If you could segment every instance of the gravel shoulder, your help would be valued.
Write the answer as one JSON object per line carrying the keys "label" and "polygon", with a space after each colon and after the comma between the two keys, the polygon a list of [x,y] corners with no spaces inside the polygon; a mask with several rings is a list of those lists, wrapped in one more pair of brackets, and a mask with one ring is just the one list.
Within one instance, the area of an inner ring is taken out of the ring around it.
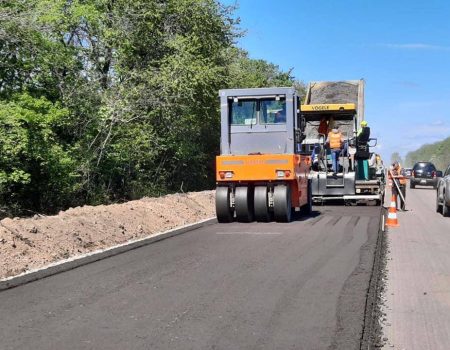
{"label": "gravel shoulder", "polygon": [[386,292],[382,299],[383,303],[382,308],[383,341],[385,349],[399,349],[444,350],[449,349],[450,337],[450,220],[435,212],[435,201],[436,191],[430,188],[417,188],[412,190],[408,188],[406,198],[408,212],[398,212],[399,227],[389,229],[388,234],[389,251],[387,257],[387,272]]}
{"label": "gravel shoulder", "polygon": [[31,218],[22,218],[4,219],[0,221],[0,278],[9,277],[65,259],[93,251],[110,247],[135,239],[146,237],[156,233],[199,221],[214,216],[214,191],[205,191],[182,194],[174,194],[156,198],[145,198],[121,204],[93,206],[87,206],[71,208],[54,216],[46,216],[36,215]]}

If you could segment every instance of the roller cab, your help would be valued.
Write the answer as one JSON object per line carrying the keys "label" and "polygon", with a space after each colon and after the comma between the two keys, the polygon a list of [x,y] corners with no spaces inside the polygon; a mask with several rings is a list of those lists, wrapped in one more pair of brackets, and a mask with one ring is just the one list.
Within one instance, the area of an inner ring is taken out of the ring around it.
{"label": "roller cab", "polygon": [[294,88],[264,88],[260,89],[236,89],[220,91],[221,113],[221,153],[216,159],[216,211],[219,222],[230,222],[234,220],[243,222],[275,220],[285,222],[291,221],[293,212],[300,209],[304,212],[310,212],[312,203],[309,179],[310,157],[300,154],[304,126],[299,113],[300,101]]}

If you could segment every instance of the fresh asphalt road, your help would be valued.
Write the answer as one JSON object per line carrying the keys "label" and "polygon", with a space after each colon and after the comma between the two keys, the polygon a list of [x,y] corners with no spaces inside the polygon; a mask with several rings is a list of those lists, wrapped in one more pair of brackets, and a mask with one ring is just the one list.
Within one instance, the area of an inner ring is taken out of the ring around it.
{"label": "fresh asphalt road", "polygon": [[249,349],[359,349],[366,298],[379,226],[380,207],[316,207],[313,216],[290,223],[215,224],[107,259],[12,289],[0,292],[0,336],[2,349]]}

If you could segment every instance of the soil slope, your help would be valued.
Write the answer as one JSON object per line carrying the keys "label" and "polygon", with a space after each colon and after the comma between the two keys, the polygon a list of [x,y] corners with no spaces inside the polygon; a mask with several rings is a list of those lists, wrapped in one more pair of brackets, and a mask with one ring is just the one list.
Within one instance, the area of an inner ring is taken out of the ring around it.
{"label": "soil slope", "polygon": [[93,206],[87,206],[71,208],[54,216],[44,216],[36,215],[32,218],[20,219],[5,219],[0,221],[0,278],[13,276],[29,270],[44,266],[50,263],[77,255],[104,248],[110,247],[130,240],[144,237],[159,232],[215,216],[214,197],[214,191],[205,191],[182,194],[175,194],[157,198],[146,198],[121,204]]}

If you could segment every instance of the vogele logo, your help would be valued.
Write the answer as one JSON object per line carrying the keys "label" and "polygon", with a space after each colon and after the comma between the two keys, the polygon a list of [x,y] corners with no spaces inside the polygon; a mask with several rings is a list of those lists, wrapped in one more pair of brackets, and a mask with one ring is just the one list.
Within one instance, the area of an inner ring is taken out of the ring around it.
{"label": "vogele logo", "polygon": [[245,164],[248,165],[260,165],[264,164],[264,160],[258,159],[249,159],[245,161]]}
{"label": "vogele logo", "polygon": [[312,110],[320,111],[321,110],[328,110],[329,108],[329,106],[312,106]]}

